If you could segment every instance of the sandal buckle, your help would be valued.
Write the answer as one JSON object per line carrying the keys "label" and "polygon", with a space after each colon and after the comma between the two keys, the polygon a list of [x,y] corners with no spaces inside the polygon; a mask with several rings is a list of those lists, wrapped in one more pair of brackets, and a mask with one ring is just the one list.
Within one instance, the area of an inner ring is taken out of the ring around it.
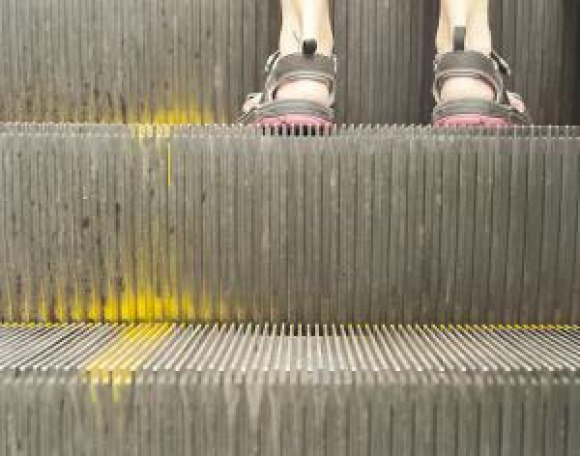
{"label": "sandal buckle", "polygon": [[494,50],[492,50],[490,56],[490,57],[497,65],[499,70],[504,74],[508,76],[511,76],[511,69],[507,61],[503,58]]}
{"label": "sandal buckle", "polygon": [[264,71],[266,75],[269,75],[273,67],[277,61],[280,55],[280,51],[278,50],[269,56],[266,62],[265,66]]}

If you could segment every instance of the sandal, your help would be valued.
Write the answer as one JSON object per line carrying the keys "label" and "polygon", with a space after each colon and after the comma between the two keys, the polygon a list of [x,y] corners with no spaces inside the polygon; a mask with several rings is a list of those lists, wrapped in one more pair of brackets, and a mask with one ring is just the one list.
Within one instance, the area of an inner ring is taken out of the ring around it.
{"label": "sandal", "polygon": [[305,80],[320,82],[328,86],[330,95],[330,106],[334,105],[336,82],[336,58],[308,52],[298,53],[282,56],[281,57],[279,51],[269,57],[265,70],[267,76],[264,91],[260,93],[253,93],[248,96],[243,108],[244,113],[239,119],[239,123],[262,126],[272,126],[277,127],[288,126],[324,127],[333,125],[334,117],[334,110],[330,107],[309,100],[293,99],[277,100],[276,96],[279,88],[287,83]]}
{"label": "sandal", "polygon": [[[493,50],[489,57],[476,51],[465,51],[465,27],[456,27],[454,31],[454,42],[453,51],[437,56],[434,63],[435,74],[433,92],[436,102],[436,106],[433,111],[433,125],[438,126],[499,126],[522,125],[530,124],[531,120],[521,97],[514,93],[506,91],[503,80],[503,76],[512,74],[506,61]],[[446,102],[441,102],[441,91],[444,84],[447,80],[455,77],[471,77],[483,81],[491,87],[495,94],[494,102],[480,99],[465,99]]]}

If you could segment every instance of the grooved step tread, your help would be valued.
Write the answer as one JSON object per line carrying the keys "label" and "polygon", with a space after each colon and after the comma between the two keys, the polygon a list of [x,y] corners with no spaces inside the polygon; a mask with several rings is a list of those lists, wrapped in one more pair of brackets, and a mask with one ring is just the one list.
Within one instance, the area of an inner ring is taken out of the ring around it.
{"label": "grooved step tread", "polygon": [[0,454],[81,454],[98,452],[114,455],[138,454],[295,455],[311,454],[378,455],[487,454],[534,454],[575,455],[580,449],[580,327],[434,326],[205,325],[165,324],[119,325],[10,325],[0,325]]}

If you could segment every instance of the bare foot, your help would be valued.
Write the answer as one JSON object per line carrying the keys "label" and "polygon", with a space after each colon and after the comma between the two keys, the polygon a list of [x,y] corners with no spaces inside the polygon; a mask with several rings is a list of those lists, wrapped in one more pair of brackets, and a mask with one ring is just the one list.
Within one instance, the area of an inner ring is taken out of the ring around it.
{"label": "bare foot", "polygon": [[319,82],[303,80],[282,85],[276,95],[276,99],[282,100],[287,99],[294,99],[311,101],[327,107],[331,106],[332,102],[327,85]]}
{"label": "bare foot", "polygon": [[451,78],[444,83],[441,92],[441,102],[447,102],[466,99],[478,99],[488,101],[494,101],[495,95],[493,88],[489,84],[471,77],[459,77],[455,78]]}

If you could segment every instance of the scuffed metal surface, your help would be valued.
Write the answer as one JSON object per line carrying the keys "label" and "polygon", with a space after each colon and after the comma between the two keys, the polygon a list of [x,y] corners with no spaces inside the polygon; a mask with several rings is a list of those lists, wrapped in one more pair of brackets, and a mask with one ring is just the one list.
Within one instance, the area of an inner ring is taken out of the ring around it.
{"label": "scuffed metal surface", "polygon": [[577,129],[553,127],[509,130],[438,130],[427,128],[338,128],[317,137],[264,135],[258,130],[240,128],[18,125],[4,125],[0,140],[0,215],[0,309],[3,321],[119,322],[173,321],[239,323],[515,323],[580,323],[580,196],[580,139]]}
{"label": "scuffed metal surface", "polygon": [[580,449],[580,377],[580,339],[578,327],[489,327],[264,325],[219,326],[207,325],[77,325],[51,326],[0,325],[0,454],[158,454],[275,455],[332,454],[346,455],[519,454],[576,454]]}

